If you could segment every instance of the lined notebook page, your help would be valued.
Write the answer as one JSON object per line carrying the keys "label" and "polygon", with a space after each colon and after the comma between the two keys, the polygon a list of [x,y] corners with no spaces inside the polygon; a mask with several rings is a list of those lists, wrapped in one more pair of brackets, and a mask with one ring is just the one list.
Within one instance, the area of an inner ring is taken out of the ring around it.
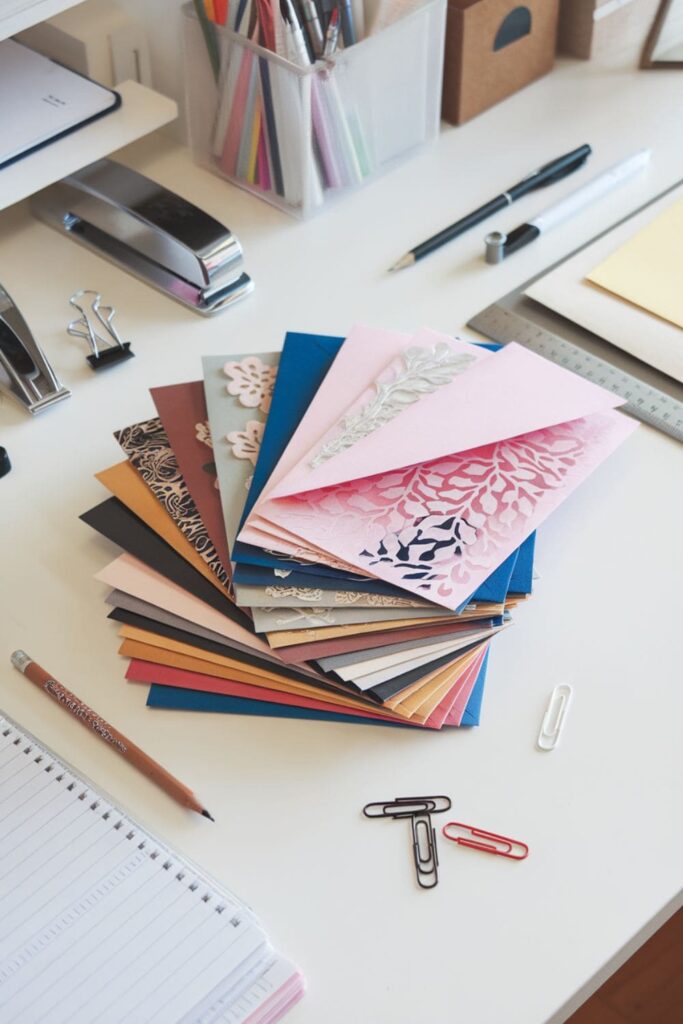
{"label": "lined notebook page", "polygon": [[86,781],[4,715],[0,715],[0,1020],[5,1024],[177,1024],[237,1024],[276,1021],[303,992],[303,980],[294,967],[274,952],[260,923],[245,906],[116,809]]}

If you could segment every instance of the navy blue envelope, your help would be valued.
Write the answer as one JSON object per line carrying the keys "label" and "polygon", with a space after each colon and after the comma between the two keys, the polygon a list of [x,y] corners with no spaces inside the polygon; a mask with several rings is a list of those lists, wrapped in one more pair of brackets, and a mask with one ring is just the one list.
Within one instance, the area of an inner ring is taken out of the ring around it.
{"label": "navy blue envelope", "polygon": [[[364,577],[344,577],[342,573],[336,577],[317,575],[292,570],[285,580],[275,575],[273,569],[264,566],[248,565],[238,565],[234,571],[233,580],[235,584],[264,586],[281,585],[301,587],[311,587],[333,591],[355,591],[399,597],[406,597],[406,592],[397,587],[380,580],[369,580]],[[528,592],[515,590],[511,583],[512,576],[518,560],[518,549],[509,556],[482,584],[474,596],[474,600],[500,603],[504,601],[509,589],[518,592]],[[324,597],[320,602],[324,604]],[[520,582],[523,577],[520,573]]]}
{"label": "navy blue envelope", "polygon": [[469,699],[461,721],[461,726],[475,726],[479,725],[485,682],[488,666],[488,662],[490,651],[490,646],[484,657],[476,682]]}
{"label": "navy blue envelope", "polygon": [[511,593],[528,594],[532,593],[532,585],[535,541],[536,537],[535,531],[527,538],[517,550],[518,556],[510,580],[509,589]]}

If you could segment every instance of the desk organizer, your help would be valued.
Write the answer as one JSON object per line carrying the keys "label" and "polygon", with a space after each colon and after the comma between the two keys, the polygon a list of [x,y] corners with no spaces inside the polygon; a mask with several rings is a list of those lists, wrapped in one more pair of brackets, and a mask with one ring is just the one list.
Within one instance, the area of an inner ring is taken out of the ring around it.
{"label": "desk organizer", "polygon": [[522,5],[513,0],[448,0],[443,97],[443,118],[452,124],[461,124],[507,97],[551,70],[554,64],[559,0],[526,0]]}
{"label": "desk organizer", "polygon": [[329,201],[370,181],[436,138],[439,130],[446,1],[426,0],[420,6],[379,33],[310,66],[301,67],[225,28],[216,26],[220,55],[218,85],[212,76],[201,27],[191,4],[183,9],[184,60],[188,129],[194,161],[294,216],[306,217],[322,209]]}

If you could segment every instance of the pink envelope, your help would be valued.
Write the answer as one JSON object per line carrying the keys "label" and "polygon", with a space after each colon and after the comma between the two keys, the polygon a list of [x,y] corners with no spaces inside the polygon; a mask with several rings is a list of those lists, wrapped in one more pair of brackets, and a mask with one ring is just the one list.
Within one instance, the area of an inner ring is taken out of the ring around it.
{"label": "pink envelope", "polygon": [[[410,335],[360,325],[353,328],[334,361],[334,377],[331,370],[327,375],[252,510],[240,538],[261,547],[259,538],[253,539],[250,535],[250,527],[258,525],[262,511],[266,512],[270,491],[301,459],[315,441],[333,426],[348,406],[350,396],[358,394],[383,371],[405,344],[412,340]],[[344,379],[344,389],[338,386],[337,375]]]}
{"label": "pink envelope", "polygon": [[480,670],[489,645],[487,644],[485,648],[463,675],[458,682],[458,686],[453,689],[444,702],[433,712],[428,721],[433,727],[440,728],[444,725],[455,726],[460,726],[462,718],[479,675]]}
{"label": "pink envelope", "polygon": [[[341,484],[471,450],[623,405],[624,399],[593,384],[512,342],[495,355],[462,341],[448,339],[434,343],[458,358],[472,358],[472,362],[453,374],[448,383],[434,385],[435,390],[418,395],[387,422],[316,465],[311,465],[324,447],[344,434],[344,424],[338,424],[326,433],[270,492],[271,499]],[[353,403],[343,419],[367,407],[375,393],[371,387]],[[404,367],[401,356],[379,379],[396,377]],[[416,339],[424,343],[425,331]]]}
{"label": "pink envelope", "polygon": [[[347,413],[268,489],[270,500],[260,508],[259,530],[272,523],[270,546],[281,551],[277,529],[302,539],[320,561],[342,560],[366,575],[377,577],[452,610],[462,604],[506,557],[635,429],[636,424],[612,410],[622,400],[512,343],[495,356],[485,352],[453,378],[422,389],[425,374],[418,378],[418,395],[411,394],[395,414],[373,418],[370,432],[358,416],[381,391],[378,385],[347,404]],[[415,341],[431,343],[435,361],[446,349],[459,354],[470,346],[423,332],[400,347],[415,350]],[[409,353],[376,376],[380,384],[401,371],[399,397],[407,390],[402,381],[409,379]],[[324,383],[350,393],[335,361]],[[357,347],[351,337],[340,352]],[[332,454],[320,461],[316,456],[332,448]],[[251,540],[246,529],[241,539]]]}

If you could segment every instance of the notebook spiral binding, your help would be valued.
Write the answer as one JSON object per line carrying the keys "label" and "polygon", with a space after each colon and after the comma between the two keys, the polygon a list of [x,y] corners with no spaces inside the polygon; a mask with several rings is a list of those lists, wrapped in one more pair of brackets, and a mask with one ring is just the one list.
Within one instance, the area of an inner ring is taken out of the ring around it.
{"label": "notebook spiral binding", "polygon": [[[135,823],[122,816],[112,827],[116,831],[128,826],[125,837],[126,841],[132,841],[137,837],[141,837],[142,841],[138,843],[138,850],[143,851],[149,844],[152,848],[149,854],[150,860],[157,860],[163,852],[145,831]],[[188,886],[189,890],[194,893],[202,889],[201,901],[207,904],[213,900],[217,901],[213,909],[218,913],[223,913],[226,908],[217,893],[201,882],[198,877],[193,877]],[[44,771],[50,773],[57,769],[62,772],[55,777],[55,781],[60,783],[69,778],[66,790],[71,792],[77,788],[80,780],[73,777],[65,765],[56,759],[45,766]],[[114,812],[114,808],[86,787],[78,794],[77,800],[85,801],[89,794],[96,798],[89,806],[89,810],[96,811],[102,806],[106,807],[100,817],[107,822]],[[6,726],[0,733],[4,739],[14,732],[16,736],[12,741],[12,745],[19,746],[28,738],[12,726]],[[35,763],[40,764],[46,759],[46,754],[40,747],[29,740],[28,744],[23,748],[22,753],[27,756],[35,750],[39,751],[38,756],[34,758]],[[161,867],[169,872],[176,864],[172,857],[167,857]],[[177,881],[183,882],[187,876],[187,872],[181,869],[175,876]],[[236,926],[240,922],[237,916],[233,922]]]}

